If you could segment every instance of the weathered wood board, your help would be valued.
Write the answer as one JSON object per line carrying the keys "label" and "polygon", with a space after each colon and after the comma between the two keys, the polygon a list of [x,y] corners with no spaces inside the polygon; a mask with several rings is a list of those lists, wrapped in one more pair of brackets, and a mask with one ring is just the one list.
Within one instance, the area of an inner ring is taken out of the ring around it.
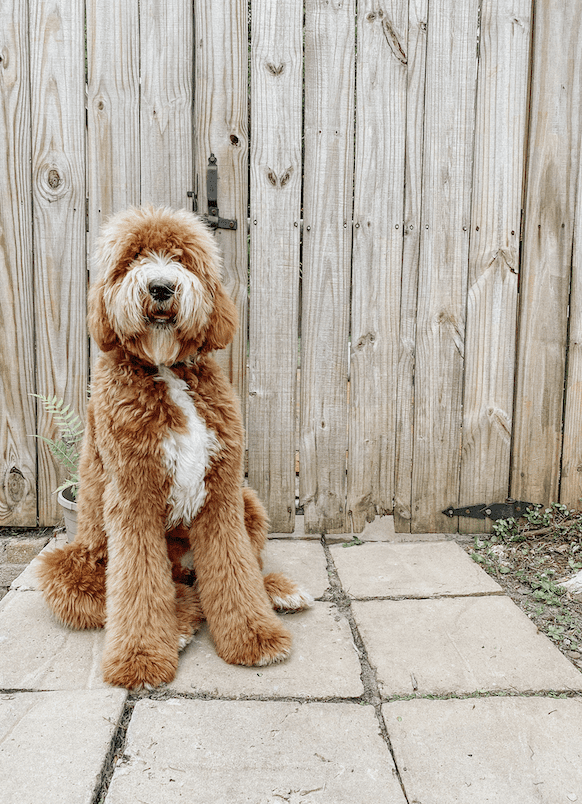
{"label": "weathered wood board", "polygon": [[246,373],[248,329],[248,234],[247,230],[248,202],[248,0],[222,0],[210,3],[198,0],[194,3],[195,53],[194,137],[195,144],[193,189],[196,193],[198,213],[208,213],[206,188],[208,161],[212,153],[216,156],[218,171],[218,198],[220,217],[236,221],[236,230],[217,229],[215,234],[223,254],[224,283],[229,294],[236,304],[239,315],[239,328],[232,345],[216,354],[216,358],[229,377],[240,397],[244,416],[246,409]]}
{"label": "weathered wood board", "polygon": [[20,0],[0,4],[0,281],[2,289],[0,302],[0,526],[35,526],[37,517],[36,482],[36,442],[32,436],[36,430],[35,401],[28,395],[35,390],[33,244],[32,233],[29,62],[28,39],[28,4]]}
{"label": "weathered wood board", "polygon": [[305,102],[304,111],[305,143],[303,209],[304,220],[303,237],[301,329],[301,370],[300,501],[304,511],[306,532],[346,532],[346,482],[348,355],[354,142],[354,112],[355,2],[323,4],[314,0],[306,3],[305,32]]}
{"label": "weathered wood board", "polygon": [[[550,4],[537,4],[533,45],[534,60],[531,87],[531,105],[521,280],[520,324],[511,489],[514,498],[547,504],[558,499],[559,490],[569,299],[577,182],[580,159],[582,77],[582,8],[576,0],[568,0],[557,8]],[[580,324],[572,319],[569,327],[575,332]]]}
{"label": "weathered wood board", "polygon": [[[88,373],[88,349],[86,323],[86,292],[85,149],[85,88],[84,3],[79,0],[53,0],[49,3],[39,0],[30,5],[32,169],[33,221],[35,252],[34,266],[36,362],[36,387],[39,394],[61,397],[83,416],[87,397]],[[55,489],[58,485],[59,471],[45,445],[38,442],[38,509],[40,523],[53,522],[58,516]],[[38,420],[38,432],[46,437],[55,435],[43,413]]]}
{"label": "weathered wood board", "polygon": [[251,52],[250,248],[251,273],[250,278],[248,413],[249,484],[258,490],[268,509],[273,530],[283,532],[293,531],[295,512],[295,422],[297,389],[299,277],[302,147],[302,6],[290,0],[272,3],[267,0],[253,2]]}
{"label": "weathered wood board", "polygon": [[476,58],[479,3],[474,0],[458,3],[434,1],[430,4],[427,38],[421,228],[416,334],[414,437],[412,476],[412,515],[414,532],[456,530],[456,523],[439,512],[458,499],[461,435],[466,303],[476,77]]}
{"label": "weathered wood board", "polygon": [[[502,501],[507,497],[510,462],[517,322],[520,228],[523,185],[531,29],[531,2],[527,0],[512,4],[510,10],[506,0],[486,0],[481,7],[481,16],[470,241],[461,467],[459,505],[464,506]],[[490,527],[490,521],[465,519],[462,523],[463,531],[476,532]]]}
{"label": "weathered wood board", "polygon": [[[354,237],[352,263],[352,297],[348,479],[348,501],[349,523],[354,532],[360,532],[368,520],[392,511],[394,498],[398,364],[402,277],[407,98],[407,87],[409,75],[408,2],[392,2],[383,10],[371,1],[359,5],[355,176],[354,191]],[[415,45],[414,33],[409,43]]]}

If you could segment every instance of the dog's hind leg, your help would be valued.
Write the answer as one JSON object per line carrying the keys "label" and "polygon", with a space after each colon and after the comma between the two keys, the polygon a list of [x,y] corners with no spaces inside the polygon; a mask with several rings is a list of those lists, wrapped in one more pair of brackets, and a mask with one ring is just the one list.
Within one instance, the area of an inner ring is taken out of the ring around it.
{"label": "dog's hind leg", "polygon": [[268,523],[268,518],[265,510],[254,489],[247,487],[243,487],[242,491],[244,506],[244,524],[254,552],[259,563],[259,566],[262,570],[263,564],[261,553],[267,541]]}
{"label": "dog's hind leg", "polygon": [[103,627],[105,622],[105,575],[107,559],[107,543],[103,525],[103,501],[104,477],[103,468],[95,447],[93,435],[94,429],[92,410],[89,406],[80,465],[80,470],[83,481],[78,498],[78,530],[75,541],[61,548],[49,550],[40,555],[37,567],[37,578],[46,600],[58,619],[68,626],[79,629]]}
{"label": "dog's hind leg", "polygon": [[294,582],[281,573],[270,573],[264,577],[264,585],[268,596],[274,609],[286,612],[298,611],[306,609],[312,606],[314,602],[313,597],[305,590],[300,587]]}
{"label": "dog's hind leg", "polygon": [[[270,573],[264,577],[264,586],[273,608],[280,611],[297,611],[310,607],[314,602],[312,596],[284,575],[279,573]],[[261,553],[267,542],[268,519],[266,512],[255,491],[251,488],[245,487],[243,491],[245,527],[261,569],[264,567]]]}
{"label": "dog's hind leg", "polygon": [[178,622],[179,636],[179,648],[182,649],[188,645],[194,635],[204,620],[204,615],[202,610],[198,593],[196,588],[179,583],[176,583],[176,610]]}

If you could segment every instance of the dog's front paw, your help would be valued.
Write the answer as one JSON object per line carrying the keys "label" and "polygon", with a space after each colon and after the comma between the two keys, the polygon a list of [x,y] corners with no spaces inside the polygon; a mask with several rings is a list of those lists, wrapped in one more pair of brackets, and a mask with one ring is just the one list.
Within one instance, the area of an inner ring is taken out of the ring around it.
{"label": "dog's front paw", "polygon": [[108,654],[104,657],[102,667],[104,681],[114,686],[123,687],[130,690],[136,690],[144,688],[151,689],[172,681],[176,673],[178,662],[177,650],[175,656],[169,656],[162,652],[153,650],[148,652],[137,650],[122,656]]}
{"label": "dog's front paw", "polygon": [[262,666],[280,662],[286,660],[291,652],[291,636],[281,625],[277,627],[269,627],[249,633],[235,645],[223,657],[228,663],[250,666]]}

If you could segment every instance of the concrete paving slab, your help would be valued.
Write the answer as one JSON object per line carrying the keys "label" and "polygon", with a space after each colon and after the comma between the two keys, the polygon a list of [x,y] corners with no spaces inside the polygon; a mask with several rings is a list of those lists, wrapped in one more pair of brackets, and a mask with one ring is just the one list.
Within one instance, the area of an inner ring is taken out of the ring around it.
{"label": "concrete paving slab", "polygon": [[106,691],[82,691],[0,694],[0,798],[4,804],[90,804],[100,780],[102,767],[120,718],[126,698],[126,691],[110,689]]}
{"label": "concrete paving slab", "polygon": [[0,603],[0,689],[45,690],[110,689],[101,679],[101,661],[104,633],[100,631],[74,631],[59,624],[51,613],[40,591],[11,591]]}
{"label": "concrete paving slab", "polygon": [[376,668],[379,687],[383,697],[420,693],[425,694],[468,693],[482,690],[513,690],[522,692],[571,689],[582,690],[582,675],[538,629],[508,597],[488,596],[426,600],[414,600],[353,602],[352,608],[372,665]]}
{"label": "concrete paving slab", "polygon": [[359,697],[364,691],[360,676],[361,668],[347,620],[330,603],[315,603],[312,609],[283,616],[283,622],[292,634],[293,644],[291,657],[283,663],[262,667],[246,667],[230,665],[221,660],[217,655],[206,625],[201,630],[181,655],[177,676],[170,688],[181,692],[202,693],[232,697],[250,696],[323,698],[334,697]]}
{"label": "concrete paving slab", "polygon": [[325,554],[322,545],[316,541],[292,541],[284,539],[279,540],[269,539],[264,552],[264,562],[263,573],[282,572],[311,594],[315,598],[320,598],[330,585]]}
{"label": "concrete paving slab", "polygon": [[502,593],[501,587],[476,564],[459,545],[453,542],[437,542],[433,543],[370,543],[348,547],[334,546],[330,548],[334,562],[344,590],[354,598],[381,597],[421,597]]}
{"label": "concrete paving slab", "polygon": [[409,801],[425,804],[534,804],[565,804],[582,801],[582,701],[571,699],[539,698],[488,698],[476,699],[433,701],[421,700],[393,702],[382,707],[391,742]]}
{"label": "concrete paving slab", "polygon": [[192,804],[330,804],[405,804],[405,799],[395,775],[391,756],[380,734],[373,708],[351,704],[209,701],[176,699],[167,701],[140,701],[136,705],[128,730],[124,759],[115,770],[105,804],[126,804],[141,801],[151,804],[167,804],[182,801]]}

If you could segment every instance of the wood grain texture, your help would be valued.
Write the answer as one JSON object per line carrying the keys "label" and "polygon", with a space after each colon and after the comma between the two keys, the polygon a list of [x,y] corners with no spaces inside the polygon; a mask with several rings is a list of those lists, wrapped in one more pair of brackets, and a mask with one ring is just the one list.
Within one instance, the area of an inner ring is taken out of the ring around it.
{"label": "wood grain texture", "polygon": [[424,125],[428,0],[411,0],[409,8],[407,68],[406,144],[405,177],[401,303],[399,322],[397,406],[396,420],[394,524],[398,533],[411,531],[412,467],[414,440],[414,379],[416,348],[416,318],[420,249],[420,227],[422,207],[422,178],[424,147]]}
{"label": "wood grain texture", "polygon": [[92,255],[100,226],[111,214],[140,203],[140,145],[139,0],[129,0],[114,5],[108,0],[87,0],[88,100],[88,164],[87,168],[89,211],[88,253]]}
{"label": "wood grain texture", "polygon": [[[531,28],[531,1],[487,0],[481,6],[480,51],[476,116],[468,296],[462,455],[459,503],[465,505],[503,501],[508,494],[515,368],[520,226],[523,184]],[[464,532],[477,532],[491,527],[490,521],[466,519],[462,524]]]}
{"label": "wood grain texture", "polygon": [[[35,258],[35,302],[37,389],[40,394],[61,396],[83,416],[86,402],[88,375],[88,349],[85,319],[86,315],[85,170],[85,90],[84,3],[79,0],[36,0],[30,3],[32,164]],[[55,490],[60,473],[45,446],[39,443],[38,478],[38,507],[40,524],[51,524],[58,516]],[[37,431],[43,436],[53,435],[45,416],[40,416]]]}
{"label": "wood grain texture", "polygon": [[35,405],[29,394],[35,390],[34,324],[31,181],[30,168],[30,110],[28,32],[28,4],[20,0],[6,1],[0,7],[0,280],[2,291],[0,298],[0,450],[0,525],[35,527],[37,512],[36,485],[36,442],[31,436],[36,430]]}
{"label": "wood grain texture", "polygon": [[560,5],[537,3],[534,30],[531,105],[521,287],[520,324],[511,489],[513,497],[545,504],[558,499],[562,438],[562,422],[567,336],[567,325],[577,181],[580,155],[582,50],[580,44],[582,33],[582,8],[577,0],[567,0]]}
{"label": "wood grain texture", "polygon": [[463,371],[471,188],[471,173],[476,80],[476,52],[479,3],[475,0],[459,3],[448,0],[431,2],[428,25],[426,99],[424,123],[423,194],[418,292],[416,347],[414,441],[412,491],[412,529],[416,532],[453,531],[457,525],[439,512],[458,499],[462,412]]}
{"label": "wood grain texture", "polygon": [[353,257],[348,475],[348,508],[353,532],[361,532],[365,524],[376,516],[392,512],[394,492],[398,373],[398,353],[402,274],[406,133],[408,69],[408,2],[397,0],[379,9],[373,0],[359,4],[357,75],[357,95]]}
{"label": "wood grain texture", "polygon": [[346,477],[348,354],[354,141],[354,113],[355,1],[323,3],[318,0],[308,0],[305,10],[305,137],[303,258],[301,328],[301,365],[300,500],[304,510],[306,532],[346,532]]}
{"label": "wood grain texture", "polygon": [[577,195],[572,262],[572,276],[570,294],[570,309],[568,339],[568,351],[566,385],[566,396],[564,412],[562,464],[561,469],[560,502],[573,509],[579,510],[582,506],[582,429],[580,425],[580,413],[582,409],[582,160],[579,159],[577,189]]}
{"label": "wood grain texture", "polygon": [[196,0],[194,4],[195,30],[195,183],[199,213],[207,213],[206,176],[209,156],[214,153],[217,159],[219,177],[218,202],[221,217],[238,220],[236,231],[217,230],[215,235],[222,249],[224,266],[224,283],[239,312],[239,328],[233,344],[215,355],[241,397],[244,417],[246,406],[246,376],[248,321],[248,235],[247,228],[248,204],[248,0],[217,0],[211,3]]}
{"label": "wood grain texture", "polygon": [[251,47],[251,152],[250,156],[251,208],[250,258],[251,262],[249,336],[250,340],[248,421],[249,481],[266,503],[273,531],[293,532],[295,511],[295,450],[294,437],[298,343],[299,250],[301,189],[302,59],[302,6],[290,0],[275,3],[259,0],[253,3]]}
{"label": "wood grain texture", "polygon": [[140,0],[141,139],[141,203],[152,203],[156,205],[168,205],[174,208],[186,208],[189,203],[187,192],[193,189],[193,127],[192,116],[193,94],[192,70],[193,60],[193,5],[187,0]]}

